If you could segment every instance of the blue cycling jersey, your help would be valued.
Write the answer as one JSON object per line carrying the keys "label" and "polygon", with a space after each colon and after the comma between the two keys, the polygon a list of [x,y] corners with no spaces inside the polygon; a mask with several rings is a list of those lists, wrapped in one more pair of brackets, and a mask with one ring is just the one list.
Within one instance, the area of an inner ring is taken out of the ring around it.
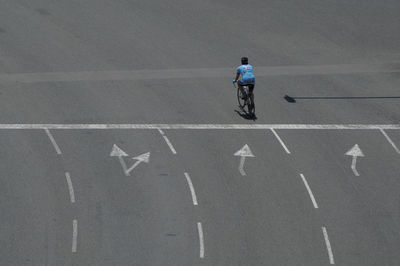
{"label": "blue cycling jersey", "polygon": [[253,71],[253,67],[249,64],[245,65],[242,65],[237,68],[237,72],[239,75],[240,73],[242,78],[240,81],[241,83],[246,84],[254,84],[255,82],[255,77]]}

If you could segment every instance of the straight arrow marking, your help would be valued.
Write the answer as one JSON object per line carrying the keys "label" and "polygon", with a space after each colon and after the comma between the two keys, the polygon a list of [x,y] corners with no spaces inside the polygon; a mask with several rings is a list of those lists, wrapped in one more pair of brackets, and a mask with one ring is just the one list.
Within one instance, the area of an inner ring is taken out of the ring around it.
{"label": "straight arrow marking", "polygon": [[358,144],[355,144],[349,151],[345,153],[345,155],[352,156],[352,161],[351,168],[355,176],[360,176],[356,168],[357,157],[363,157],[365,156],[362,151],[359,147]]}
{"label": "straight arrow marking", "polygon": [[246,143],[242,148],[235,153],[234,152],[234,156],[239,156],[241,157],[239,167],[238,169],[242,176],[245,176],[246,174],[244,170],[244,165],[246,156],[247,157],[255,157],[250,148]]}

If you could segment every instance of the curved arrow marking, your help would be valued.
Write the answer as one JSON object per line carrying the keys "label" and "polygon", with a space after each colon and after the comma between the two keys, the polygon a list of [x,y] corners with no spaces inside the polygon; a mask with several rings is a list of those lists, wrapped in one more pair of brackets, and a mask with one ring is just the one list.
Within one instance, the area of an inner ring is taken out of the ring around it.
{"label": "curved arrow marking", "polygon": [[244,170],[244,165],[246,156],[247,157],[255,157],[250,148],[246,143],[242,148],[235,153],[234,152],[234,156],[239,156],[241,157],[239,167],[238,169],[242,176],[245,176],[246,174]]}
{"label": "curved arrow marking", "polygon": [[356,167],[357,156],[358,157],[365,157],[365,156],[362,151],[359,147],[358,144],[355,144],[349,151],[345,153],[345,155],[352,156],[352,161],[351,168],[355,176],[359,176],[360,175],[357,170]]}

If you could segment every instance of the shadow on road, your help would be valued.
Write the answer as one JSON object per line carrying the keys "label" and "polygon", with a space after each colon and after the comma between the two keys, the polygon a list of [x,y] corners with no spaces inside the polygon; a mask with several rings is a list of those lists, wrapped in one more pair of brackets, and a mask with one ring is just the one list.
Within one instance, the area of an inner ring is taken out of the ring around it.
{"label": "shadow on road", "polygon": [[233,110],[240,116],[245,119],[248,120],[253,120],[253,121],[257,120],[257,116],[255,115],[256,114],[252,115],[242,110],[235,110],[237,109]]}
{"label": "shadow on road", "polygon": [[351,97],[292,97],[288,95],[286,95],[283,97],[287,102],[292,103],[296,103],[296,100],[302,99],[311,100],[344,100],[363,99],[400,99],[400,96],[385,96],[379,97],[380,96],[367,97],[357,97],[359,96]]}

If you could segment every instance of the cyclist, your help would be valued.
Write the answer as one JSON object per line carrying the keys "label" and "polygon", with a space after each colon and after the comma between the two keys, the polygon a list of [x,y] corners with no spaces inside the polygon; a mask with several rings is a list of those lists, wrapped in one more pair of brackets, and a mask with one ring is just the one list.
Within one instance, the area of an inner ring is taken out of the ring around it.
{"label": "cyclist", "polygon": [[[254,106],[254,93],[253,93],[255,85],[255,77],[253,73],[253,67],[249,64],[248,63],[248,58],[246,57],[242,57],[241,60],[241,65],[237,68],[235,80],[234,78],[233,83],[237,83],[242,95],[244,95],[243,85],[248,85],[251,103],[252,106]],[[240,75],[241,79],[239,80]]]}

